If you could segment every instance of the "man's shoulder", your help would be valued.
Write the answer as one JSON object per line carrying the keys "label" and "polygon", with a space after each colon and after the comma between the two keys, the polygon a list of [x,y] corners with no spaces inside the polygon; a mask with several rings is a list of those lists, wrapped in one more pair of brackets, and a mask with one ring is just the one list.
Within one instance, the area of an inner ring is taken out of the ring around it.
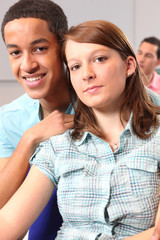
{"label": "man's shoulder", "polygon": [[160,86],[160,82],[159,84],[160,78],[160,74],[158,72],[154,71],[152,81],[151,82],[153,85],[154,87],[154,85],[159,88]]}
{"label": "man's shoulder", "polygon": [[39,101],[37,100],[32,99],[26,94],[25,94],[20,97],[16,99],[10,103],[5,105],[0,108],[0,126],[6,129],[6,131],[9,131],[9,129],[13,130],[18,131],[18,129],[24,131],[38,122],[39,122]]}
{"label": "man's shoulder", "polygon": [[160,106],[160,95],[154,92],[148,88],[146,87],[147,92],[150,99],[155,105]]}
{"label": "man's shoulder", "polygon": [[5,105],[0,108],[0,146],[1,150],[0,155],[1,158],[10,156],[16,147],[21,137],[26,130],[34,125],[39,122],[39,104],[38,100],[34,100],[30,98],[25,94],[10,103]]}
{"label": "man's shoulder", "polygon": [[156,71],[154,71],[154,75],[159,78],[160,78],[160,73]]}
{"label": "man's shoulder", "polygon": [[0,107],[0,114],[2,113],[3,115],[20,114],[24,112],[33,111],[31,110],[35,111],[39,109],[39,101],[31,98],[26,94],[24,94],[11,102]]}

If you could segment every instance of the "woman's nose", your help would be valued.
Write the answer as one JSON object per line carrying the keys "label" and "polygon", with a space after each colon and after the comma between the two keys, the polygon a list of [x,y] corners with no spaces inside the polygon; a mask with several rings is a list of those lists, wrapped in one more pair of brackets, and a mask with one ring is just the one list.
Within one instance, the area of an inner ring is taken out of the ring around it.
{"label": "woman's nose", "polygon": [[94,79],[96,75],[93,69],[89,68],[90,67],[85,67],[83,70],[83,80],[93,80]]}

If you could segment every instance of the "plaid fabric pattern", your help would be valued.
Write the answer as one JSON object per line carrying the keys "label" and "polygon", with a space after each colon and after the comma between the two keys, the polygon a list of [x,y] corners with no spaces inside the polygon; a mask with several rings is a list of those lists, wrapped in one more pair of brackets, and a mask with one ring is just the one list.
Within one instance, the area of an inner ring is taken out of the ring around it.
{"label": "plaid fabric pattern", "polygon": [[39,146],[36,151],[30,162],[39,168],[46,176],[52,180],[57,187],[58,201],[59,208],[62,215],[64,223],[58,234],[57,239],[78,240],[82,239],[87,240],[95,239],[110,240],[116,239],[121,240],[126,237],[136,234],[153,226],[159,202],[159,172],[160,150],[160,128],[158,127],[151,137],[146,140],[142,140],[136,137],[132,130],[131,123],[131,119],[120,137],[120,145],[118,150],[113,153],[108,143],[90,133],[86,132],[80,141],[72,141],[69,131],[61,135],[53,137]]}

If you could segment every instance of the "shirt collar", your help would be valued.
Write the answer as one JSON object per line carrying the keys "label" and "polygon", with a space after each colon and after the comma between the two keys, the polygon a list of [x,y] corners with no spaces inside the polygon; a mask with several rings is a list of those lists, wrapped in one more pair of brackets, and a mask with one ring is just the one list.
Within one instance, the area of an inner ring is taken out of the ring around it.
{"label": "shirt collar", "polygon": [[133,112],[132,111],[128,122],[123,132],[121,133],[124,134],[130,132],[131,134],[135,134],[134,133],[132,125],[133,116]]}
{"label": "shirt collar", "polygon": [[[133,111],[130,116],[129,120],[124,130],[121,134],[120,136],[128,134],[132,134],[130,135],[134,134],[133,127],[132,129],[132,125]],[[76,140],[75,143],[78,147],[79,146],[81,145],[90,138],[95,137],[97,138],[95,135],[87,131],[85,132],[84,133],[81,139],[80,140]]]}
{"label": "shirt collar", "polygon": [[42,108],[40,102],[39,102],[38,115],[40,122],[42,119]]}
{"label": "shirt collar", "polygon": [[[41,122],[42,119],[42,107],[39,101],[38,105],[39,103],[38,112],[38,117]],[[74,112],[71,102],[65,112],[65,113],[70,114],[74,114]]]}
{"label": "shirt collar", "polygon": [[148,87],[152,87],[156,89],[159,89],[160,87],[160,83],[159,79],[160,81],[160,76],[155,72],[154,71],[153,76],[151,82],[146,86]]}

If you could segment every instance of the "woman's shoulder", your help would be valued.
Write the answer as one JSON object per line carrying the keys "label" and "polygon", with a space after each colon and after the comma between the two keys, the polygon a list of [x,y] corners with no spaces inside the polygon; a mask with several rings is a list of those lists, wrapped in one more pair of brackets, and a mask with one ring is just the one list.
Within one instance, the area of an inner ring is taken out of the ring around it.
{"label": "woman's shoulder", "polygon": [[66,131],[62,134],[56,135],[57,136],[52,136],[48,141],[48,143],[46,141],[45,144],[51,144],[53,147],[54,148],[59,148],[63,149],[65,146],[65,148],[70,145],[71,141],[72,141],[71,132],[72,130],[70,129]]}
{"label": "woman's shoulder", "polygon": [[156,138],[159,142],[160,140],[160,115],[158,115],[158,124],[155,130],[156,131],[154,131],[152,136],[154,137],[152,138]]}
{"label": "woman's shoulder", "polygon": [[73,130],[70,129],[61,134],[55,135],[57,136],[52,136],[50,139],[50,141],[60,141],[64,139],[67,139],[65,140],[69,139],[68,140],[71,139],[71,131]]}

